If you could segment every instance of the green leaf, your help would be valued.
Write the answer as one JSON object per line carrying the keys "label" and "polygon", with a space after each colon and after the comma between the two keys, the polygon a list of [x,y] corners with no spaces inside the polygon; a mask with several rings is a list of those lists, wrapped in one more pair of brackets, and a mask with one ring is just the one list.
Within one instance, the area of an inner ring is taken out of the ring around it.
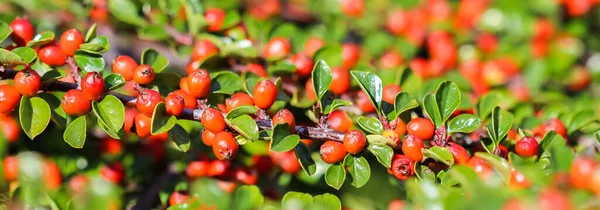
{"label": "green leaf", "polygon": [[551,165],[554,171],[556,172],[560,171],[565,172],[569,172],[573,161],[575,157],[575,155],[572,149],[567,147],[551,147],[550,150],[550,159]]}
{"label": "green leaf", "polygon": [[233,201],[233,205],[232,209],[247,210],[257,209],[262,206],[264,202],[264,198],[259,188],[255,185],[245,185],[240,187],[236,190],[235,195]]}
{"label": "green leaf", "polygon": [[55,35],[53,32],[49,31],[46,31],[36,35],[33,39],[33,40],[27,43],[27,47],[34,48],[40,47],[49,43],[53,42],[55,39]]}
{"label": "green leaf", "polygon": [[190,146],[190,139],[189,135],[185,129],[180,125],[179,124],[175,124],[172,129],[171,128],[168,132],[169,139],[171,139],[177,146],[182,152],[186,152],[189,150]]}
{"label": "green leaf", "polygon": [[324,209],[337,210],[341,210],[342,208],[341,202],[338,197],[332,194],[327,193],[313,197],[313,204],[318,206],[320,208]]}
{"label": "green leaf", "polygon": [[270,75],[281,74],[279,75],[288,74],[288,75],[295,72],[296,68],[294,64],[287,60],[285,60],[277,62],[273,65],[269,65],[267,68],[267,73]]}
{"label": "green leaf", "polygon": [[88,42],[80,45],[79,49],[90,52],[95,53],[95,52],[99,53],[108,51],[110,48],[110,44],[108,38],[105,36],[100,36],[92,39]]}
{"label": "green leaf", "polygon": [[545,152],[543,151],[548,151],[553,144],[552,145],[555,135],[556,137],[556,133],[554,130],[550,130],[552,131],[547,132],[544,136],[540,142],[541,149],[541,153]]}
{"label": "green leaf", "polygon": [[364,130],[370,133],[375,134],[381,134],[383,131],[383,126],[379,120],[373,117],[369,117],[359,116],[357,119],[357,124]]}
{"label": "green leaf", "polygon": [[320,60],[316,62],[312,72],[311,73],[312,78],[313,82],[313,88],[317,97],[318,103],[321,104],[321,99],[327,92],[331,84],[332,80],[332,76],[330,67],[329,67],[325,61],[321,60]]}
{"label": "green leaf", "polygon": [[443,121],[436,102],[435,95],[431,94],[428,94],[424,97],[422,106],[429,117],[434,124],[435,128],[443,125]]}
{"label": "green leaf", "polygon": [[310,194],[298,192],[287,192],[283,197],[281,202],[282,204],[283,209],[303,209],[307,207],[312,204],[313,200],[313,198]]}
{"label": "green leaf", "polygon": [[76,50],[74,57],[77,64],[81,70],[88,72],[100,72],[104,69],[105,65],[105,62],[102,56],[102,55],[95,53],[88,52],[80,50]]}
{"label": "green leaf", "polygon": [[314,60],[318,61],[322,60],[331,66],[341,66],[343,61],[342,56],[342,47],[338,45],[326,45],[315,52],[314,57],[313,55]]}
{"label": "green leaf", "polygon": [[114,133],[116,133],[123,127],[125,120],[125,109],[123,103],[116,97],[112,95],[107,95],[99,102],[93,100],[92,105],[93,111],[97,118],[100,123],[104,124],[105,127]]}
{"label": "green leaf", "polygon": [[126,83],[125,79],[119,74],[111,73],[104,77],[104,79],[105,85],[109,92],[110,91],[115,90],[125,85]]}
{"label": "green leaf", "polygon": [[226,119],[226,121],[228,125],[239,133],[246,138],[252,141],[255,141],[259,139],[259,133],[258,126],[254,120],[253,118],[248,115],[243,115],[230,119]]}
{"label": "green leaf", "polygon": [[108,5],[109,12],[113,15],[118,19],[122,21],[133,25],[144,26],[146,22],[139,14],[138,8],[135,3],[130,0],[109,0]]}
{"label": "green leaf", "polygon": [[51,113],[50,106],[42,98],[36,97],[28,98],[30,97],[23,96],[20,101],[19,110],[19,116],[21,127],[28,137],[33,140],[37,136],[43,132],[49,124],[51,117]]}
{"label": "green leaf", "polygon": [[383,166],[387,168],[391,168],[392,157],[394,153],[393,149],[390,147],[386,145],[380,144],[369,144],[367,148],[377,159]]}
{"label": "green leaf", "polygon": [[309,148],[302,142],[300,142],[296,145],[295,150],[294,150],[300,164],[305,172],[310,176],[311,176],[316,173],[317,167],[315,162],[312,158]]}
{"label": "green leaf", "polygon": [[67,76],[67,72],[63,70],[51,70],[46,72],[42,75],[41,79],[43,82],[45,81],[58,79],[63,78]]}
{"label": "green leaf", "polygon": [[153,25],[148,25],[142,28],[138,28],[138,36],[140,39],[156,41],[161,41],[169,38],[170,34],[165,30],[165,26],[164,25],[152,24]]}
{"label": "green leaf", "polygon": [[85,142],[86,138],[86,116],[80,116],[77,118],[72,122],[68,125],[63,135],[63,137],[66,143],[68,143],[71,147],[76,148],[82,148]]}
{"label": "green leaf", "polygon": [[270,31],[269,38],[270,39],[278,37],[294,37],[295,35],[299,35],[296,33],[298,32],[296,27],[294,24],[288,23],[284,23],[276,26]]}
{"label": "green leaf", "polygon": [[500,99],[497,93],[489,93],[485,95],[479,98],[479,99],[476,106],[476,113],[478,117],[479,118],[483,121],[485,121],[494,108],[496,106],[500,103]]}
{"label": "green leaf", "polygon": [[241,19],[239,15],[238,11],[234,10],[230,10],[225,14],[225,18],[221,26],[221,29],[227,29],[232,27],[236,25],[240,22]]}
{"label": "green leaf", "polygon": [[449,134],[459,132],[466,133],[470,133],[474,131],[479,127],[481,123],[480,119],[470,114],[462,114],[458,116],[457,116],[450,120],[447,131]]}
{"label": "green leaf", "polygon": [[381,135],[366,135],[367,140],[369,144],[382,144],[390,146],[396,146],[396,143],[392,140]]}
{"label": "green leaf", "polygon": [[344,161],[344,163],[350,174],[352,179],[351,183],[353,187],[359,188],[363,186],[369,181],[371,173],[371,170],[368,162],[365,158],[361,156],[357,156],[347,155]]}
{"label": "green leaf", "polygon": [[242,79],[244,83],[244,89],[248,95],[249,94],[251,97],[253,93],[253,90],[256,85],[261,79],[259,76],[253,73],[249,72],[246,72],[242,73]]}
{"label": "green leaf", "polygon": [[428,158],[432,158],[433,159],[441,162],[451,167],[454,163],[454,159],[451,152],[446,148],[438,146],[433,146],[433,147],[426,149],[423,150],[423,155]]}
{"label": "green leaf", "polygon": [[396,117],[397,117],[404,112],[411,109],[415,108],[419,106],[419,104],[416,98],[409,93],[407,92],[401,92],[396,95],[395,99],[394,108]]}
{"label": "green leaf", "polygon": [[325,174],[325,181],[328,185],[337,190],[339,190],[343,184],[345,180],[346,176],[346,171],[344,167],[341,163],[338,163],[331,165],[328,169]]}
{"label": "green leaf", "polygon": [[85,42],[89,42],[92,39],[96,37],[96,34],[97,26],[95,22],[87,31],[85,37]]}
{"label": "green leaf", "polygon": [[111,137],[116,139],[120,139],[124,137],[125,136],[125,132],[123,128],[122,128],[118,130],[114,130],[109,128],[102,122],[98,119],[98,120],[97,124],[99,128],[100,128],[104,131]]}
{"label": "green leaf", "polygon": [[226,116],[227,119],[231,119],[244,115],[253,115],[257,113],[258,112],[258,108],[254,106],[245,105],[245,106],[236,107],[235,109],[229,111]]}
{"label": "green leaf", "polygon": [[177,122],[177,118],[175,116],[169,115],[166,112],[166,107],[164,103],[165,102],[159,102],[156,106],[153,112],[152,118],[151,129],[151,134],[155,135],[160,134],[166,132],[170,130],[175,126]]}
{"label": "green leaf", "polygon": [[495,106],[492,112],[492,122],[487,127],[487,131],[490,137],[496,145],[500,144],[502,140],[504,140],[513,123],[513,117],[511,113],[507,111],[502,109],[498,106]]}
{"label": "green leaf", "polygon": [[148,48],[142,52],[141,63],[144,64],[150,65],[154,69],[155,73],[159,73],[161,72],[168,66],[169,62],[165,57],[160,55],[157,51],[151,48]]}
{"label": "green leaf", "polygon": [[511,166],[506,159],[497,156],[492,154],[480,152],[477,152],[475,155],[481,158],[491,165],[490,166],[502,177],[505,182],[509,182],[510,178],[510,168]]}
{"label": "green leaf", "polygon": [[4,41],[13,31],[11,30],[9,25],[8,24],[4,22],[0,22],[0,43]]}
{"label": "green leaf", "polygon": [[334,99],[331,104],[326,107],[325,108],[324,113],[327,114],[328,114],[336,110],[340,107],[347,106],[351,106],[352,104],[352,102],[346,100],[340,99]]}
{"label": "green leaf", "polygon": [[440,126],[448,120],[452,114],[458,107],[461,101],[461,94],[459,89],[455,83],[451,81],[443,81],[437,88],[435,96],[437,105],[440,113],[441,119],[441,124],[435,126]]}
{"label": "green leaf", "polygon": [[272,151],[278,152],[282,152],[289,151],[295,148],[301,138],[297,135],[293,135],[290,126],[286,123],[282,124],[277,124],[273,127],[271,135],[271,142],[270,147]]}
{"label": "green leaf", "polygon": [[22,65],[27,64],[26,62],[22,60],[20,56],[12,52],[5,49],[0,48],[0,65],[11,66],[18,65]]}
{"label": "green leaf", "polygon": [[[242,82],[241,78],[236,74],[232,72],[227,71],[223,71],[212,75],[210,91],[212,93],[233,94],[241,89],[243,85]],[[252,89],[254,88],[253,86]]]}
{"label": "green leaf", "polygon": [[435,181],[435,173],[428,167],[424,165],[422,165],[418,162],[417,161],[414,165],[414,170],[415,174],[418,178],[422,180],[425,179],[432,181]]}
{"label": "green leaf", "polygon": [[26,47],[19,47],[14,49],[13,48],[12,52],[21,58],[25,63],[30,64],[35,61],[37,57],[37,53],[32,48]]}
{"label": "green leaf", "polygon": [[350,72],[354,79],[358,82],[360,87],[367,95],[379,114],[380,112],[382,100],[382,92],[383,88],[381,79],[375,74],[370,72],[356,71],[352,71]]}
{"label": "green leaf", "polygon": [[61,129],[65,129],[67,125],[67,115],[64,111],[61,106],[61,99],[64,94],[63,92],[53,92],[52,94],[45,92],[41,92],[43,93],[39,93],[35,96],[42,98],[45,102],[47,102],[51,110],[51,120]]}
{"label": "green leaf", "polygon": [[568,133],[570,134],[582,128],[587,125],[596,120],[595,116],[596,116],[593,110],[584,110],[582,111],[576,112],[571,118],[566,121],[566,125]]}

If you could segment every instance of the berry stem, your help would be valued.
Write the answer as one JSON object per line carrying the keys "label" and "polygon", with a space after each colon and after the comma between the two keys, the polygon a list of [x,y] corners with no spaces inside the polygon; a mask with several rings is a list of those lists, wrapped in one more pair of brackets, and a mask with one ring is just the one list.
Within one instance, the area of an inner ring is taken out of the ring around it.
{"label": "berry stem", "polygon": [[71,69],[72,69],[71,74],[71,75],[76,83],[77,84],[79,85],[81,81],[81,75],[79,74],[79,70],[80,70],[76,63],[74,59],[74,57],[67,57],[67,61],[66,62]]}

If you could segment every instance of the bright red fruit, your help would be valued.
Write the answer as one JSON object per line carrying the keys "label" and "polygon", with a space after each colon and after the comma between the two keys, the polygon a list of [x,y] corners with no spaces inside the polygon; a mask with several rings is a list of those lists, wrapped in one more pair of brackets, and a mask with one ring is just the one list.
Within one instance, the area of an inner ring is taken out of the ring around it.
{"label": "bright red fruit", "polygon": [[335,94],[340,95],[346,92],[350,87],[350,72],[342,68],[333,68],[331,74],[332,78],[332,82],[329,88],[329,90]]}
{"label": "bright red fruit", "polygon": [[63,33],[59,41],[59,45],[63,52],[68,56],[73,56],[76,50],[78,50],[80,45],[85,42],[84,41],[84,37],[81,32],[74,28],[68,30],[64,32]]}
{"label": "bright red fruit", "polygon": [[296,67],[296,69],[295,73],[300,76],[305,77],[310,76],[313,69],[313,65],[314,65],[313,59],[308,56],[304,54],[299,53],[294,55],[290,58],[291,63]]}
{"label": "bright red fruit", "polygon": [[189,198],[189,197],[188,193],[184,192],[176,191],[172,193],[169,198],[169,204],[170,206],[174,206],[182,203]]}
{"label": "bright red fruit", "polygon": [[219,50],[216,45],[212,42],[208,40],[200,40],[196,42],[192,51],[191,59],[195,61],[196,60],[202,61],[210,57],[219,53]]}
{"label": "bright red fruit", "polygon": [[581,189],[591,189],[590,181],[593,180],[595,171],[596,171],[598,165],[596,161],[588,158],[576,158],[572,163],[570,170],[570,175],[569,177],[571,186]]}
{"label": "bright red fruit", "polygon": [[328,117],[327,122],[330,128],[336,131],[341,132],[345,132],[349,131],[353,124],[353,123],[349,116],[343,111],[339,110],[334,110],[336,111],[331,112]]}
{"label": "bright red fruit", "polygon": [[448,142],[447,146],[446,147],[451,153],[455,161],[455,163],[462,164],[466,164],[469,162],[470,158],[465,148],[460,145],[453,142]]}
{"label": "bright red fruit", "polygon": [[0,113],[7,113],[11,112],[16,108],[19,103],[21,97],[17,90],[13,86],[7,85],[0,85]]}
{"label": "bright red fruit", "polygon": [[237,154],[239,149],[239,146],[237,142],[231,133],[229,132],[221,131],[223,132],[218,133],[214,136],[212,148],[213,152],[218,159],[221,160],[230,160],[234,158]]}
{"label": "bright red fruit", "polygon": [[539,145],[535,138],[531,137],[524,137],[517,141],[515,147],[515,152],[520,156],[528,158],[528,157],[532,157],[538,154],[538,151]]}
{"label": "bright red fruit", "polygon": [[12,117],[4,117],[0,118],[0,126],[2,126],[2,131],[3,135],[9,143],[16,142],[19,138],[21,129],[17,121]]}
{"label": "bright red fruit", "polygon": [[357,17],[361,16],[363,14],[364,6],[365,8],[363,0],[341,0],[340,4],[342,12],[348,16]]}
{"label": "bright red fruit", "polygon": [[376,110],[373,104],[369,98],[363,90],[359,90],[357,94],[355,100],[356,100],[355,103],[358,108],[363,112],[366,113],[371,113],[376,111]]}
{"label": "bright red fruit", "polygon": [[206,160],[200,160],[198,161],[193,161],[188,164],[186,168],[186,172],[187,176],[191,178],[195,178],[199,177],[206,176],[208,175],[209,165],[210,167],[210,162]]}
{"label": "bright red fruit", "polygon": [[333,141],[326,141],[325,143],[321,145],[320,150],[320,155],[322,160],[327,163],[332,164],[339,162],[340,162],[345,158],[346,154],[346,150],[343,144],[339,142]]}
{"label": "bright red fruit", "polygon": [[413,135],[408,134],[410,135],[407,135],[402,143],[402,151],[411,161],[415,161],[420,162],[423,158],[422,149],[424,148],[424,144],[422,140],[419,138]]}
{"label": "bright red fruit", "polygon": [[208,25],[208,31],[211,32],[217,32],[221,30],[222,30],[222,25],[224,21],[226,13],[222,9],[216,8],[207,8],[205,12],[205,19]]}
{"label": "bright red fruit", "polygon": [[347,70],[351,70],[355,65],[357,62],[360,56],[360,52],[361,50],[359,45],[358,44],[350,43],[344,43],[342,46],[342,60],[343,64],[342,67]]}
{"label": "bright red fruit", "polygon": [[201,116],[201,120],[200,120],[204,127],[214,133],[217,133],[224,130],[226,126],[225,120],[222,112],[216,109],[212,108],[208,108],[203,112]]}
{"label": "bright red fruit", "polygon": [[141,138],[145,138],[150,137],[151,133],[151,117],[148,116],[142,113],[138,113],[135,117],[134,119],[135,123],[136,134]]}
{"label": "bright red fruit", "polygon": [[287,123],[290,127],[291,132],[294,133],[295,133],[296,128],[294,127],[296,126],[295,121],[294,115],[287,109],[281,109],[274,115],[272,119],[272,123],[273,125]]}
{"label": "bright red fruit", "polygon": [[407,128],[408,134],[411,134],[425,140],[430,139],[433,137],[434,131],[435,129],[433,124],[430,120],[423,118],[414,118],[407,124]]}
{"label": "bright red fruit", "polygon": [[407,156],[403,155],[397,155],[399,154],[393,156],[392,163],[390,170],[392,175],[394,175],[397,179],[402,180],[406,180],[411,177],[414,176],[414,162],[410,160]]}
{"label": "bright red fruit", "polygon": [[276,37],[274,38],[273,38],[268,42],[263,50],[262,56],[266,58],[268,60],[279,60],[284,58],[287,57],[291,50],[291,46],[288,40],[288,39],[281,37]]}
{"label": "bright red fruit", "polygon": [[13,181],[17,180],[19,173],[18,157],[14,156],[6,156],[3,161],[3,168],[4,178],[8,181]]}
{"label": "bright red fruit", "polygon": [[68,91],[63,95],[63,96],[61,105],[64,111],[68,114],[74,116],[81,116],[87,114],[90,110],[91,108],[91,104],[87,97],[81,90],[73,89]]}
{"label": "bright red fruit", "polygon": [[36,95],[41,86],[41,78],[39,74],[34,70],[22,70],[17,73],[14,78],[14,86],[17,91],[22,95],[28,96],[31,97]]}
{"label": "bright red fruit", "polygon": [[157,91],[149,89],[144,89],[137,98],[136,103],[136,107],[140,113],[142,113],[148,116],[152,116],[152,115],[157,104],[161,102],[162,100],[161,96],[160,95]]}
{"label": "bright red fruit", "polygon": [[184,98],[184,104],[185,108],[193,109],[197,108],[197,103],[196,98],[195,98],[184,91],[182,90],[176,90],[171,93],[176,94]]}
{"label": "bright red fruit", "polygon": [[100,173],[101,177],[108,181],[113,183],[116,184],[121,184],[124,180],[124,174],[125,172],[123,167],[121,163],[114,163],[112,164],[103,166],[100,171]]}
{"label": "bright red fruit", "polygon": [[11,39],[19,46],[24,46],[30,41],[33,39],[35,30],[33,25],[31,24],[27,18],[20,18],[18,17],[12,21],[9,26],[12,31],[11,35]]}
{"label": "bright red fruit", "polygon": [[262,80],[256,84],[252,94],[254,99],[254,104],[259,108],[264,110],[268,109],[272,106],[275,101],[277,97],[278,89],[276,85],[272,82],[269,80]]}
{"label": "bright red fruit", "polygon": [[49,45],[42,47],[38,52],[38,56],[41,62],[46,63],[46,64],[50,66],[61,66],[65,64],[67,57],[67,55],[63,52],[61,48],[55,45]]}
{"label": "bright red fruit", "polygon": [[207,146],[212,146],[214,137],[216,134],[207,129],[204,129],[202,133],[202,142]]}
{"label": "bright red fruit", "polygon": [[180,95],[174,93],[170,93],[164,100],[166,111],[166,113],[170,115],[179,116],[183,111],[185,107],[184,100],[184,98]]}
{"label": "bright red fruit", "polygon": [[199,69],[191,73],[187,78],[187,84],[189,92],[190,95],[197,98],[201,98],[206,96],[209,94],[211,83],[210,75],[207,71],[203,69]]}
{"label": "bright red fruit", "polygon": [[83,93],[87,96],[88,100],[94,101],[98,100],[103,96],[105,89],[105,85],[104,80],[101,75],[97,72],[89,72],[83,78],[81,82],[81,89]]}
{"label": "bright red fruit", "polygon": [[225,175],[231,164],[231,162],[227,160],[212,160],[209,166],[208,175],[211,176],[220,176]]}
{"label": "bright red fruit", "polygon": [[127,81],[129,81],[133,79],[134,72],[135,70],[138,66],[137,62],[132,58],[128,56],[124,55],[119,55],[113,60],[112,67],[112,72],[115,73],[119,74]]}
{"label": "bright red fruit", "polygon": [[314,37],[315,36],[308,38],[308,39],[305,43],[303,52],[307,55],[312,57],[319,49],[325,45],[325,41],[322,39],[318,37]]}
{"label": "bright red fruit", "polygon": [[241,92],[239,92],[232,95],[228,98],[225,101],[226,106],[229,111],[241,106],[245,106],[250,105],[250,106],[254,105],[254,99],[250,96],[248,94]]}
{"label": "bright red fruit", "polygon": [[367,143],[366,136],[361,132],[357,130],[351,130],[344,135],[343,142],[344,146],[347,152],[351,154],[355,154],[359,153],[363,150]]}
{"label": "bright red fruit", "polygon": [[395,84],[389,84],[383,87],[383,101],[388,102],[388,103],[393,105],[395,102],[395,98],[397,94],[401,91],[401,87],[399,85]]}
{"label": "bright red fruit", "polygon": [[153,81],[155,76],[155,72],[153,68],[151,66],[144,64],[143,64],[136,67],[133,74],[133,80],[137,83],[141,85],[144,85],[149,84]]}

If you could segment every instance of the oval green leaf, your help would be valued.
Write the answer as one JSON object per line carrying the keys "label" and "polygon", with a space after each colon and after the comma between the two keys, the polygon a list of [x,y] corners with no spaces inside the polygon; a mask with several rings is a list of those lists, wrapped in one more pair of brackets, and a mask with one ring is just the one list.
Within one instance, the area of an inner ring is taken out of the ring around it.
{"label": "oval green leaf", "polygon": [[74,57],[77,64],[81,70],[88,72],[100,72],[104,69],[105,65],[105,62],[102,56],[102,55],[81,50],[77,50],[75,53]]}
{"label": "oval green leaf", "polygon": [[244,106],[237,107],[234,109],[229,111],[226,116],[227,119],[232,119],[238,117],[242,115],[253,115],[257,113],[258,112],[258,108],[255,106],[250,106],[246,105]]}
{"label": "oval green leaf", "polygon": [[454,163],[454,159],[451,152],[446,148],[437,146],[433,146],[433,147],[426,149],[423,150],[423,155],[428,158],[432,158],[433,159],[441,162],[451,167]]}
{"label": "oval green leaf", "polygon": [[164,103],[165,102],[159,102],[156,106],[153,112],[151,127],[151,134],[155,135],[160,134],[166,132],[170,130],[175,126],[177,122],[177,118],[175,116],[169,115],[166,112],[166,107]]}
{"label": "oval green leaf", "polygon": [[115,90],[125,85],[126,83],[125,79],[119,74],[116,74],[112,73],[104,77],[104,80],[106,88],[110,91]]}
{"label": "oval green leaf", "polygon": [[85,142],[86,138],[86,116],[80,116],[68,125],[63,135],[64,141],[74,148],[82,148]]}
{"label": "oval green leaf", "polygon": [[253,118],[248,115],[242,115],[232,119],[226,119],[226,123],[232,128],[246,138],[252,141],[256,141],[259,137],[259,133],[258,126],[254,120]]}
{"label": "oval green leaf", "polygon": [[488,134],[489,134],[490,138],[494,141],[495,145],[499,145],[505,138],[513,123],[513,115],[509,112],[503,109],[502,110],[499,106],[495,106],[492,112],[492,122],[487,126],[486,126]]}
{"label": "oval green leaf", "polygon": [[0,22],[0,43],[4,41],[13,31],[10,28],[8,24],[4,22]]}
{"label": "oval green leaf", "polygon": [[313,82],[313,88],[319,104],[321,99],[325,94],[328,90],[332,81],[332,77],[331,70],[327,63],[323,60],[319,60],[315,64],[311,73],[312,78]]}
{"label": "oval green leaf", "polygon": [[350,72],[353,77],[358,83],[361,89],[365,92],[376,109],[378,114],[380,112],[382,100],[382,92],[383,88],[381,79],[375,74],[370,72],[358,71],[352,71]]}
{"label": "oval green leaf", "polygon": [[461,95],[460,91],[458,87],[454,82],[450,81],[443,81],[437,88],[435,96],[441,118],[441,124],[445,123],[456,109],[457,109],[461,102]]}
{"label": "oval green leaf", "polygon": [[111,14],[115,16],[118,19],[124,22],[131,24],[141,26],[145,26],[146,22],[142,17],[138,15],[139,13],[138,9],[135,3],[130,0],[108,0],[108,8]]}
{"label": "oval green leaf", "polygon": [[389,168],[391,167],[392,157],[394,153],[393,149],[389,146],[381,144],[369,144],[367,148],[377,159],[379,163],[381,163],[384,167]]}
{"label": "oval green leaf", "polygon": [[28,64],[20,58],[18,55],[12,52],[5,49],[0,48],[0,65],[11,66],[17,65],[21,65]]}
{"label": "oval green leaf", "polygon": [[219,72],[213,75],[212,75],[210,91],[212,93],[233,94],[241,89],[243,85],[242,82],[241,78],[236,74],[232,72],[226,71],[222,71],[224,72]]}
{"label": "oval green leaf", "polygon": [[291,129],[289,125],[290,124],[284,123],[282,124],[276,124],[273,128],[271,135],[271,141],[272,141],[270,145],[271,150],[275,151],[276,152],[282,152],[289,151],[295,148],[301,138],[297,135],[292,135]]}
{"label": "oval green leaf", "polygon": [[371,170],[368,162],[365,158],[361,156],[357,156],[347,155],[344,161],[344,163],[350,174],[352,179],[351,182],[352,186],[359,188],[363,186],[369,181],[371,173]]}
{"label": "oval green leaf", "polygon": [[317,167],[315,161],[312,159],[311,154],[309,149],[303,142],[299,142],[296,146],[294,150],[300,164],[305,172],[310,176],[311,176],[316,173]]}
{"label": "oval green leaf", "polygon": [[447,132],[451,134],[452,133],[460,132],[465,133],[470,133],[474,131],[480,126],[481,122],[481,120],[473,115],[469,114],[462,114],[458,116],[457,116],[450,120],[449,124],[448,122]]}
{"label": "oval green leaf", "polygon": [[20,101],[19,110],[19,116],[21,127],[28,137],[33,140],[37,136],[43,132],[49,124],[51,117],[51,112],[50,107],[46,101],[38,97],[34,97],[30,98],[25,96],[23,96]]}
{"label": "oval green leaf", "polygon": [[423,104],[422,105],[425,111],[433,123],[435,127],[439,127],[439,126],[443,125],[442,118],[438,108],[438,106],[435,100],[435,95],[431,94],[426,94],[423,100]]}
{"label": "oval green leaf", "polygon": [[373,117],[369,117],[359,116],[357,119],[357,124],[364,130],[372,134],[381,134],[383,131],[383,126],[381,122],[377,119]]}
{"label": "oval green leaf", "polygon": [[325,180],[326,184],[337,190],[339,190],[343,184],[345,180],[346,176],[346,171],[344,167],[341,163],[338,163],[331,165],[328,169],[325,174]]}
{"label": "oval green leaf", "polygon": [[92,24],[88,30],[87,30],[85,38],[85,42],[89,42],[92,39],[96,37],[96,34],[97,26],[95,22],[93,25]]}
{"label": "oval green leaf", "polygon": [[37,53],[32,48],[26,47],[19,47],[14,49],[13,48],[12,52],[20,57],[25,63],[30,64],[35,61],[37,57]]}
{"label": "oval green leaf", "polygon": [[264,202],[264,198],[259,188],[255,185],[246,185],[239,187],[236,191],[234,196],[232,209],[247,210],[257,209],[262,206]]}
{"label": "oval green leaf", "polygon": [[116,97],[112,95],[106,95],[100,102],[94,101],[92,103],[92,108],[94,113],[98,119],[100,123],[104,124],[104,128],[106,128],[111,131],[106,131],[116,133],[123,127],[125,120],[125,109],[123,103]]}
{"label": "oval green leaf", "polygon": [[396,95],[395,99],[394,108],[396,117],[397,117],[404,112],[411,109],[415,108],[419,106],[419,104],[416,98],[409,93],[407,92],[401,92]]}
{"label": "oval green leaf", "polygon": [[154,69],[155,73],[159,73],[163,71],[168,65],[169,64],[169,60],[159,54],[156,50],[150,48],[148,49],[147,49],[142,52],[141,63],[144,64],[150,65]]}
{"label": "oval green leaf", "polygon": [[52,42],[55,38],[55,34],[53,32],[49,31],[46,31],[36,35],[33,39],[33,40],[27,43],[27,47],[35,48],[40,47],[47,44]]}
{"label": "oval green leaf", "polygon": [[338,197],[332,194],[326,193],[324,194],[313,197],[313,205],[316,205],[317,208],[335,210],[341,210],[342,208],[341,202]]}
{"label": "oval green leaf", "polygon": [[180,125],[179,124],[175,124],[172,129],[171,128],[168,132],[169,139],[171,139],[177,146],[182,152],[186,152],[189,150],[190,146],[190,139],[189,135],[185,129]]}

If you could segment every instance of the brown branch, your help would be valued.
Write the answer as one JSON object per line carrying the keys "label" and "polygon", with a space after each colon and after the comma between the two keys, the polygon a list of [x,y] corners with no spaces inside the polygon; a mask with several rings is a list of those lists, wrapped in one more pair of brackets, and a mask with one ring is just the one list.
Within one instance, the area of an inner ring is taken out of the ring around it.
{"label": "brown branch", "polygon": [[71,68],[71,75],[76,83],[77,84],[81,84],[81,75],[79,74],[79,70],[80,70],[74,59],[74,57],[68,57],[66,61],[67,65]]}
{"label": "brown branch", "polygon": [[[296,133],[303,138],[314,140],[321,140],[325,141],[330,140],[343,142],[344,133],[343,133],[326,128],[321,128],[305,126],[296,126]],[[41,89],[45,91],[66,91],[77,88],[78,84],[58,81],[53,81],[49,82],[45,82]],[[184,119],[200,121],[204,109],[193,109],[185,108],[181,115],[178,116],[179,119]],[[137,98],[119,93],[115,92],[108,92],[107,95],[112,95],[116,97],[127,106],[131,107],[135,107]],[[257,119],[255,120],[260,130],[268,130],[272,129],[272,124],[271,120],[266,119]],[[0,71],[0,79],[13,79],[17,71],[6,69],[4,71]]]}

